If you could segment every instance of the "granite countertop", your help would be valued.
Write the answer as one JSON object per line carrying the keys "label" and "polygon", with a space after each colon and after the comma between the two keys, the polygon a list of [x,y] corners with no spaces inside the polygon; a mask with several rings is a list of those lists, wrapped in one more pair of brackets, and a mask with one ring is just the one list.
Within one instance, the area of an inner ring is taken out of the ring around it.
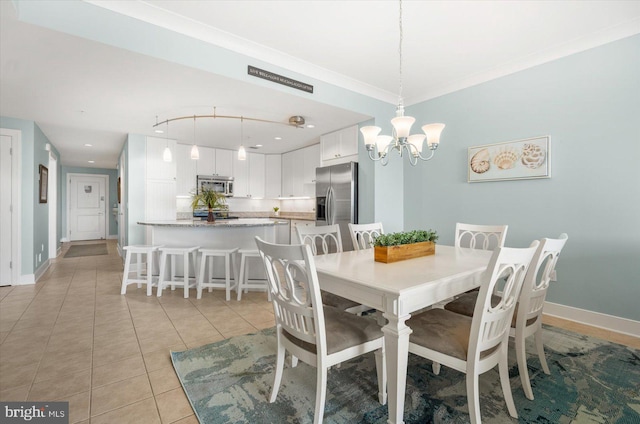
{"label": "granite countertop", "polygon": [[209,228],[216,227],[237,227],[260,226],[286,225],[288,222],[284,220],[265,218],[247,218],[245,219],[217,220],[213,223],[209,223],[205,220],[195,220],[191,219],[179,220],[155,221],[139,221],[138,224],[142,225],[185,228],[194,227],[205,227]]}

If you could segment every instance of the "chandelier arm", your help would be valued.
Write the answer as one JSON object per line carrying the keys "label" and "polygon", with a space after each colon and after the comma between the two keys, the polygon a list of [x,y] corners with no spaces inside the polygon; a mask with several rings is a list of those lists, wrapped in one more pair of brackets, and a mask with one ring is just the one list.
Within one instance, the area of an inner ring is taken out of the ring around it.
{"label": "chandelier arm", "polygon": [[418,153],[417,159],[418,158],[423,161],[427,161],[433,158],[435,153],[435,149],[430,149],[430,155],[426,157],[423,157],[421,153]]}
{"label": "chandelier arm", "polygon": [[164,121],[155,123],[152,127],[156,127],[162,125],[167,124],[174,121],[188,119],[213,118],[233,119],[246,120],[267,123],[278,124],[288,126],[297,127],[297,125],[286,122],[273,121],[264,119],[246,117],[242,116],[222,115],[216,115],[214,112],[214,115],[195,115],[183,116],[167,119]]}
{"label": "chandelier arm", "polygon": [[369,158],[373,161],[379,161],[383,158],[381,157],[376,158],[374,155],[376,155],[375,154],[373,150],[368,150]]}

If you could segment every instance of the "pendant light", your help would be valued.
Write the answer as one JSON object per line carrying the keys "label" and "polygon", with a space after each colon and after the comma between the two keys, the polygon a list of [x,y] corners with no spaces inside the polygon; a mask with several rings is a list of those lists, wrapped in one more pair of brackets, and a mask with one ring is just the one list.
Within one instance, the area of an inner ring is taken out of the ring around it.
{"label": "pendant light", "polygon": [[163,152],[163,160],[166,162],[172,162],[172,153],[168,145],[168,123],[167,121],[166,130],[166,146]]}
{"label": "pendant light", "polygon": [[246,160],[247,155],[245,149],[243,145],[243,117],[240,118],[241,122],[241,138],[240,136],[241,145],[238,151],[238,160],[242,161]]}
{"label": "pendant light", "polygon": [[191,150],[191,159],[194,160],[199,160],[199,151],[198,147],[196,143],[196,117],[194,114],[193,120],[194,118],[193,129],[193,144]]}

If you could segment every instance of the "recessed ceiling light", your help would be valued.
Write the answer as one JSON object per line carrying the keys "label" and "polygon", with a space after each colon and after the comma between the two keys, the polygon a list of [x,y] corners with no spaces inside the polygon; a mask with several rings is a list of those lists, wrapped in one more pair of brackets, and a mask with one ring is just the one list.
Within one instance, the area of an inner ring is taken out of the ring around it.
{"label": "recessed ceiling light", "polygon": [[87,162],[92,164],[96,162],[93,160],[90,160]]}
{"label": "recessed ceiling light", "polygon": [[282,138],[280,137],[274,137],[275,140],[282,140]]}
{"label": "recessed ceiling light", "polygon": [[255,147],[259,147],[257,148],[262,147],[264,146],[261,144],[256,144]]}
{"label": "recessed ceiling light", "polygon": [[86,147],[92,147],[92,144],[86,143],[83,145]]}
{"label": "recessed ceiling light", "polygon": [[164,133],[164,131],[160,129],[156,129],[155,132],[156,133],[160,134]]}
{"label": "recessed ceiling light", "polygon": [[315,125],[313,124],[307,124],[306,127],[309,128],[315,128]]}

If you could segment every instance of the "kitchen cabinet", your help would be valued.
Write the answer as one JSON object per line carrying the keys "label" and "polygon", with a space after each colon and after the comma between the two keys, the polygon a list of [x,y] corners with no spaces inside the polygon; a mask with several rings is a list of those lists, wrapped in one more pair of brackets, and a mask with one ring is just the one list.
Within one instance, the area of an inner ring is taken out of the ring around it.
{"label": "kitchen cabinet", "polygon": [[247,161],[249,162],[249,178],[248,182],[249,188],[249,197],[256,198],[265,198],[265,155],[254,153],[248,153]]}
{"label": "kitchen cabinet", "polygon": [[188,157],[191,161],[190,166],[193,168],[197,175],[216,175],[216,149],[209,147],[199,147],[199,159],[196,161],[190,158],[191,146],[189,144]]}
{"label": "kitchen cabinet", "polygon": [[176,164],[176,196],[189,196],[192,190],[195,190],[196,186],[196,170],[195,161],[191,159],[190,155],[191,149],[191,145],[177,144],[174,156]]}
{"label": "kitchen cabinet", "polygon": [[[147,220],[175,220],[177,207],[176,202],[176,181],[177,171],[178,145],[176,141],[151,137],[146,137],[146,159],[145,200],[145,211],[144,218]],[[163,157],[164,149],[168,146],[172,153],[172,162],[164,162]],[[151,233],[150,229],[146,229],[146,243],[150,242],[151,238]]]}
{"label": "kitchen cabinet", "polygon": [[320,149],[320,145],[314,145],[309,147],[289,152],[282,155],[282,193],[283,197],[311,197],[315,196],[315,171],[320,163],[319,155]]}
{"label": "kitchen cabinet", "polygon": [[233,162],[234,192],[234,197],[264,198],[265,194],[265,159],[263,154],[251,153],[247,153],[247,159],[243,161],[237,159],[237,154],[234,155]]}
{"label": "kitchen cabinet", "polygon": [[265,155],[265,197],[271,199],[281,197],[282,193],[282,156],[278,154],[273,154],[269,155]]}
{"label": "kitchen cabinet", "polygon": [[228,177],[229,176],[233,176],[233,163],[234,156],[237,160],[237,152],[231,150],[221,149],[215,149],[215,175]]}
{"label": "kitchen cabinet", "polygon": [[358,162],[358,125],[349,127],[321,136],[321,157],[323,166],[328,165],[353,161]]}
{"label": "kitchen cabinet", "polygon": [[320,157],[320,143],[303,149],[303,161],[304,165],[303,174],[303,195],[307,197],[315,197],[316,168],[320,166],[321,162]]}
{"label": "kitchen cabinet", "polygon": [[304,196],[303,186],[304,158],[304,151],[301,149],[285,153],[282,156],[282,197],[300,197]]}

